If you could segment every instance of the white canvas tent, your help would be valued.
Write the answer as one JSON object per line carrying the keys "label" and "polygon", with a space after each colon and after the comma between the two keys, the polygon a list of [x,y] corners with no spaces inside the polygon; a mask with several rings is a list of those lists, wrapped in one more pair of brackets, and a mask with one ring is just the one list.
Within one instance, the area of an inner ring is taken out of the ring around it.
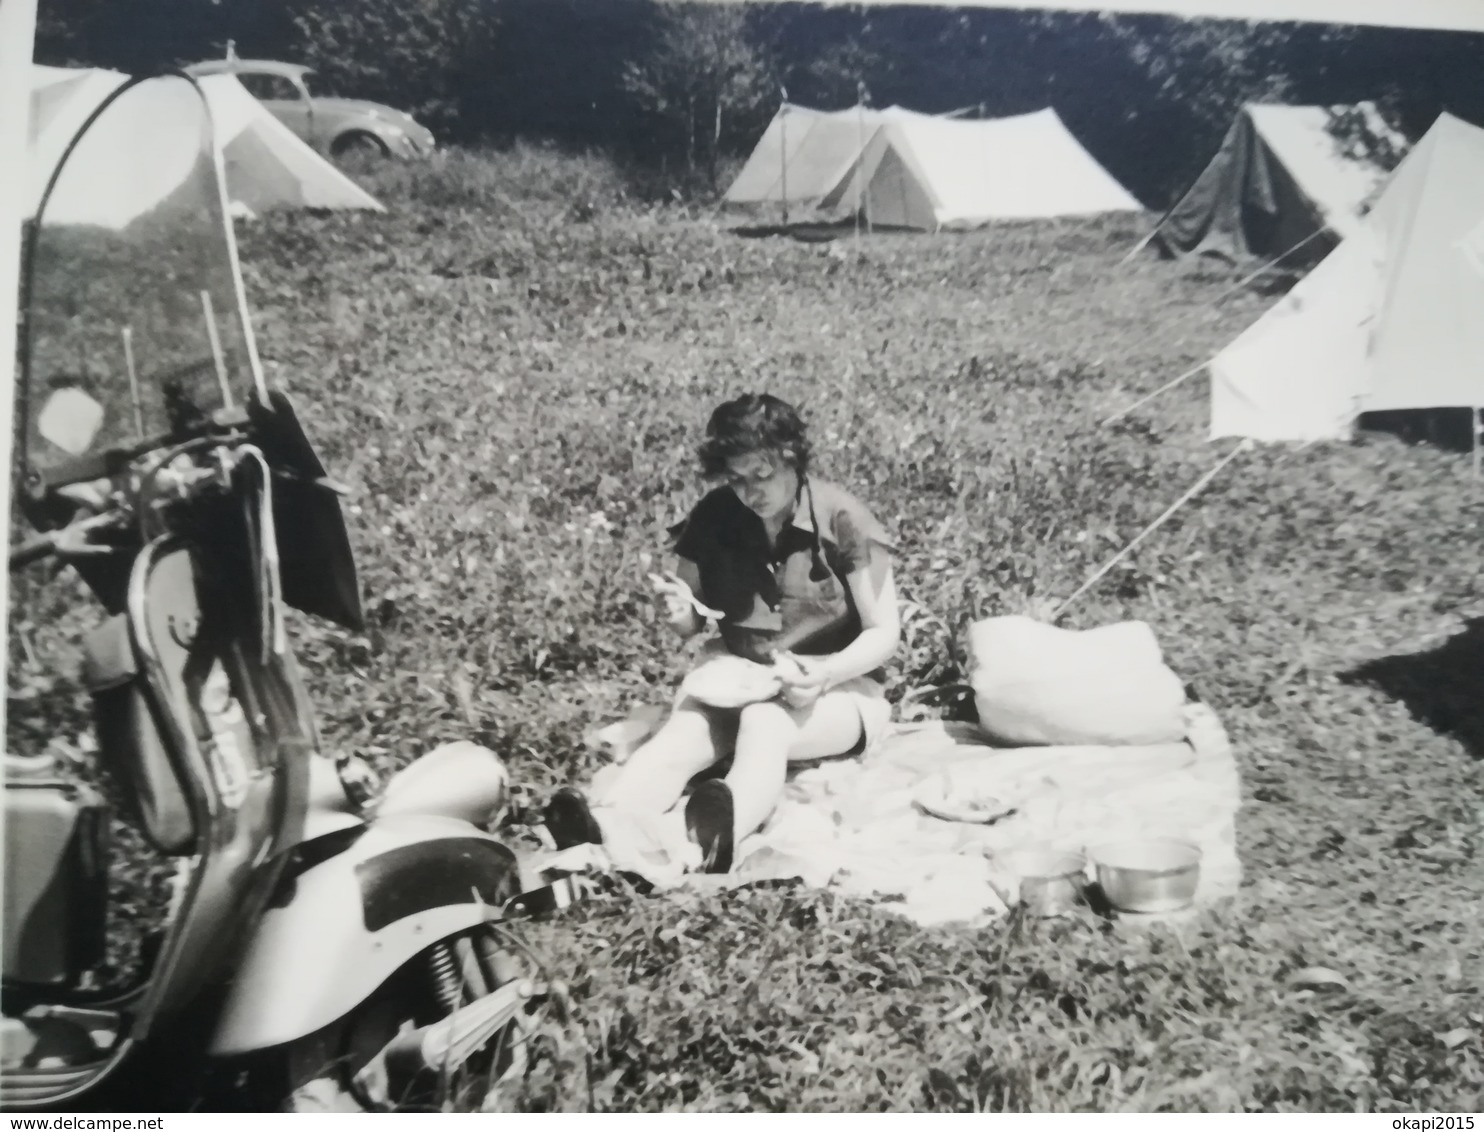
{"label": "white canvas tent", "polygon": [[278,208],[385,210],[381,204],[270,114],[232,75],[216,75],[197,79],[206,95],[223,153],[228,194],[234,206],[244,206],[255,212]]}
{"label": "white canvas tent", "polygon": [[1484,217],[1481,222],[1465,235],[1457,247],[1453,266],[1459,282],[1459,302],[1468,310],[1482,312],[1469,323],[1474,335],[1472,349],[1474,358],[1484,360]]}
{"label": "white canvas tent", "polygon": [[24,208],[27,216],[34,216],[48,182],[72,139],[95,109],[127,79],[123,74],[107,70],[59,68],[32,64],[31,81],[28,162],[28,184]]}
{"label": "white canvas tent", "polygon": [[[141,84],[129,97],[110,104],[82,144],[67,157],[67,174],[58,179],[45,206],[50,223],[94,225],[119,231],[156,209],[186,185],[203,157],[199,103],[182,81]],[[33,211],[76,129],[65,138],[51,137],[35,171]],[[120,75],[115,82],[99,85],[102,92],[94,107],[123,82]],[[78,126],[92,113],[92,105],[79,114]]]}
{"label": "white canvas tent", "polygon": [[727,193],[726,202],[738,205],[786,204],[792,216],[834,221],[859,213],[875,225],[925,230],[982,225],[993,221],[1141,210],[1141,205],[1082,148],[1051,109],[1004,119],[970,120],[928,116],[896,107],[881,111],[859,109],[827,113],[787,105],[780,110]]}
{"label": "white canvas tent", "polygon": [[[1250,255],[1274,258],[1323,233],[1330,239],[1318,242],[1320,254],[1357,230],[1366,207],[1387,180],[1384,152],[1405,152],[1406,140],[1388,126],[1373,104],[1362,103],[1352,107],[1297,106],[1248,104],[1238,113],[1216,156],[1150,235],[1169,255],[1218,254],[1234,259]],[[1369,146],[1350,145],[1332,132],[1332,125],[1344,116],[1353,120],[1370,139]]]}
{"label": "white canvas tent", "polygon": [[1484,191],[1484,131],[1444,113],[1397,170],[1363,224],[1290,293],[1212,361],[1211,437],[1239,436],[1265,440],[1311,440],[1347,436],[1361,412],[1484,406],[1484,333]]}
{"label": "white canvas tent", "polygon": [[872,110],[827,112],[786,104],[781,107],[725,195],[724,202],[737,205],[785,204],[802,214],[818,207],[821,201],[838,184],[844,170],[850,166],[880,124],[883,114]]}
{"label": "white canvas tent", "polygon": [[[369,209],[382,212],[381,204],[306,145],[249,94],[234,76],[214,76],[199,80],[211,112],[226,171],[227,194],[237,215],[250,215],[273,208]],[[103,100],[127,80],[123,74],[99,69],[68,69],[32,65],[27,215],[34,215],[47,182],[73,136]],[[127,208],[126,189],[109,177],[99,177],[95,205],[101,219]],[[169,125],[134,116],[138,127],[116,141],[121,148],[150,146]]]}

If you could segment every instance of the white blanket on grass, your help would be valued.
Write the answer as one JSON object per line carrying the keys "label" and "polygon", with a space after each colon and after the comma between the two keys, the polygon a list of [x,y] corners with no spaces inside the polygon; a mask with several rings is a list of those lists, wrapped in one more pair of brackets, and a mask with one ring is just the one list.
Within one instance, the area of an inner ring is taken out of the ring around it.
{"label": "white blanket on grass", "polygon": [[[984,923],[1006,913],[1019,883],[1010,862],[1016,850],[1049,848],[1079,851],[1121,837],[1174,836],[1197,843],[1203,851],[1196,906],[1233,894],[1241,878],[1233,828],[1241,789],[1230,743],[1218,718],[1204,705],[1189,706],[1186,742],[1149,747],[1054,747],[999,749],[988,746],[972,726],[940,723],[898,725],[871,756],[822,762],[793,772],[782,800],[762,830],[739,843],[733,875],[724,879],[694,874],[698,850],[686,840],[682,809],[606,832],[605,854],[615,867],[639,874],[660,887],[747,883],[767,879],[794,879],[876,901],[923,924],[954,922]],[[923,813],[913,801],[919,790],[950,767],[953,784],[968,797],[996,796],[1015,808],[1015,813],[989,825],[950,821]]]}

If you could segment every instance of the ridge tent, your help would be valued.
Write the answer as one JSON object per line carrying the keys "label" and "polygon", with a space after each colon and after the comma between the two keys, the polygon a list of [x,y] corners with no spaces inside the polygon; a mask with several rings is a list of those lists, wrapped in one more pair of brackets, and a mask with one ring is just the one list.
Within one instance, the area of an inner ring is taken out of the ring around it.
{"label": "ridge tent", "polygon": [[985,120],[939,118],[893,110],[823,204],[827,212],[849,216],[859,207],[872,223],[920,229],[970,227],[1001,219],[1027,219],[1142,210],[1142,206],[1082,148],[1050,108],[1030,114]]}
{"label": "ridge tent", "polygon": [[196,79],[205,94],[222,148],[228,194],[233,206],[257,212],[278,208],[330,209],[365,209],[380,212],[385,210],[381,204],[280,122],[231,75],[213,75]]}
{"label": "ridge tent", "polygon": [[[281,124],[230,75],[197,80],[207,100],[223,157],[228,198],[235,214],[248,215],[273,208],[362,209],[384,211],[378,202]],[[46,185],[71,140],[92,112],[128,78],[121,73],[97,69],[71,69],[33,65],[31,85],[30,173],[25,215],[34,216]],[[118,212],[120,185],[100,174],[96,206],[100,218]],[[117,139],[120,146],[148,145],[150,132],[162,124],[138,121],[136,137]],[[86,208],[86,202],[73,199],[68,206],[74,210]]]}
{"label": "ridge tent", "polygon": [[1484,130],[1444,113],[1398,168],[1366,219],[1318,267],[1211,362],[1211,437],[1239,436],[1265,440],[1311,440],[1345,437],[1363,412],[1484,406],[1484,366],[1479,349],[1484,300]]}
{"label": "ridge tent", "polygon": [[[1389,127],[1371,102],[1349,107],[1296,106],[1248,104],[1239,112],[1215,157],[1149,237],[1168,255],[1213,254],[1236,260],[1245,256],[1276,257],[1317,236],[1321,255],[1357,229],[1366,206],[1386,180],[1383,152],[1404,152],[1406,140]],[[1345,116],[1356,117],[1372,142],[1366,154],[1331,134],[1331,126]]]}
{"label": "ridge tent", "polygon": [[1083,149],[1052,109],[1007,118],[974,120],[930,116],[899,108],[822,112],[785,105],[770,125],[725,197],[729,204],[785,204],[816,220],[840,220],[859,213],[872,224],[924,230],[978,226],[993,221],[1141,210],[1142,206]]}

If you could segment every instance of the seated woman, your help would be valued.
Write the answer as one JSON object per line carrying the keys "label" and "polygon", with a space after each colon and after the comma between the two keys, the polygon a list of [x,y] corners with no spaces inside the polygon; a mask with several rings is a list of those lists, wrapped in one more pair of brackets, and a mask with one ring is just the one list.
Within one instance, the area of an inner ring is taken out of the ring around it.
{"label": "seated woman", "polygon": [[592,805],[572,787],[557,791],[547,806],[546,824],[559,848],[600,840],[609,813],[658,814],[672,809],[693,777],[731,756],[725,778],[705,780],[692,791],[685,812],[688,834],[700,847],[707,872],[729,872],[737,840],[761,827],[781,797],[788,762],[858,753],[870,747],[890,721],[881,668],[899,648],[900,624],[887,533],[865,506],[840,487],[809,475],[811,452],[804,424],[793,407],[770,394],[748,394],[719,406],[710,419],[698,456],[705,477],[719,481],[677,529],[677,570],[659,583],[669,625],[683,638],[694,637],[705,625],[692,596],[721,613],[720,638],[707,642],[702,660],[728,653],[775,667],[783,688],[775,698],[734,709],[714,709],[681,692],[665,724],[630,757]]}

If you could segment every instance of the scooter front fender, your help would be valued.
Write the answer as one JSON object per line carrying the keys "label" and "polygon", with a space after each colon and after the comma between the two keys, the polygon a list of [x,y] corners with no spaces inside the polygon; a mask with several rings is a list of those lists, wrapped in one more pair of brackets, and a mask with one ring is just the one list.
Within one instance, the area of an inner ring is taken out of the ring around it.
{"label": "scooter front fender", "polygon": [[484,923],[520,891],[520,869],[513,850],[467,822],[445,816],[408,814],[382,818],[360,829],[346,829],[300,846],[301,860],[313,861],[321,853],[333,854],[287,877],[261,920],[230,989],[212,1045],[213,1055],[230,1056],[280,1045],[311,1034],[348,1013],[410,959],[436,941]]}

